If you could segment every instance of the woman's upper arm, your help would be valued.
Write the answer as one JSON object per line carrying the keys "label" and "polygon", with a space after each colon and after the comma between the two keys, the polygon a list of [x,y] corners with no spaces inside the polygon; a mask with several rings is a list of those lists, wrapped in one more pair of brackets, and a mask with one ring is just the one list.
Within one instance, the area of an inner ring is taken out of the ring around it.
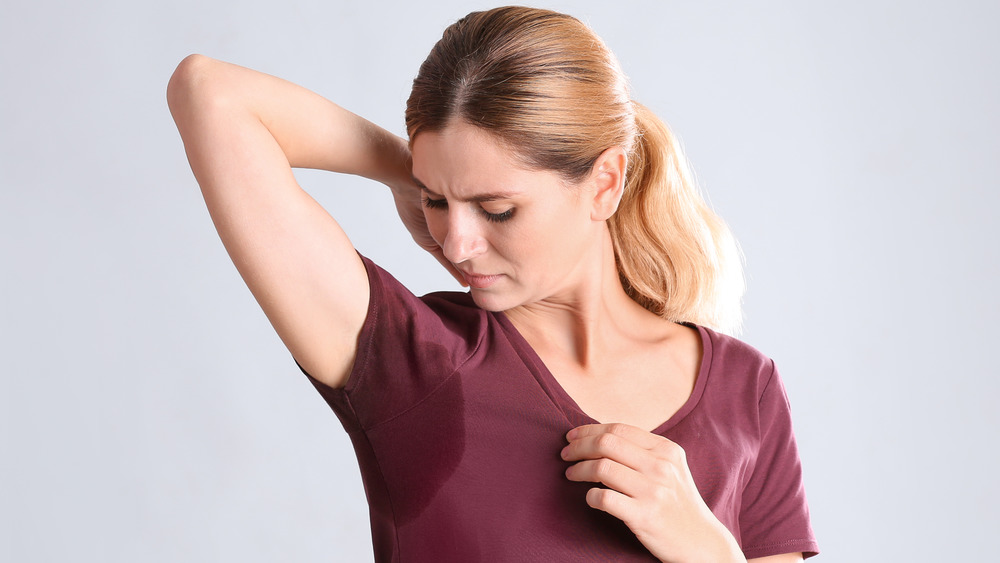
{"label": "woman's upper arm", "polygon": [[293,164],[378,177],[379,156],[370,154],[374,145],[359,140],[367,127],[386,133],[307,90],[272,77],[195,55],[182,62],[168,85],[168,100],[194,172],[219,235],[238,270],[285,345],[303,368],[317,379],[336,388],[345,384],[354,360],[357,338],[365,319],[369,298],[368,278],[363,263],[338,223],[311,197],[299,187],[290,169]]}

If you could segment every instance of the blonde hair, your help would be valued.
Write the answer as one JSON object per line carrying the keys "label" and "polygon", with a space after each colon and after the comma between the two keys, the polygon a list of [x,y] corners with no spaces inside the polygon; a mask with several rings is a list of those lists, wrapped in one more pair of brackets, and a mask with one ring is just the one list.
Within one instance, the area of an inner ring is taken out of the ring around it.
{"label": "blonde hair", "polygon": [[692,322],[728,332],[738,331],[741,320],[740,303],[744,288],[740,253],[726,225],[703,201],[676,140],[665,124],[646,108],[630,99],[627,81],[614,55],[591,29],[573,17],[551,11],[519,7],[507,7],[472,13],[448,27],[420,68],[407,103],[406,124],[410,142],[422,131],[441,131],[455,118],[489,131],[530,168],[559,172],[570,183],[586,178],[598,157],[609,147],[620,146],[628,153],[626,188],[618,210],[608,222],[621,282],[630,297],[652,312],[675,322]]}

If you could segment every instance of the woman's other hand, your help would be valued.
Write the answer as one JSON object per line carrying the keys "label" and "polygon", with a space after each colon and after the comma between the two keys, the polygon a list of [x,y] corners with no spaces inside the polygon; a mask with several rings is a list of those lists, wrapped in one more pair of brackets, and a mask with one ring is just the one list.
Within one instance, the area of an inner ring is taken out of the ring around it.
{"label": "woman's other hand", "polygon": [[713,514],[698,492],[681,447],[668,439],[626,424],[597,424],[576,427],[567,434],[568,445],[561,452],[562,459],[575,463],[566,470],[566,477],[573,481],[601,483],[608,488],[596,487],[587,491],[586,502],[592,507],[609,513],[623,521],[649,551],[662,561],[678,562],[701,561],[746,561],[734,537]]}
{"label": "woman's other hand", "polygon": [[416,243],[436,258],[463,287],[468,285],[459,270],[444,256],[442,249],[429,232],[424,213],[421,192],[419,187],[413,181],[390,184],[396,208],[400,218]]}

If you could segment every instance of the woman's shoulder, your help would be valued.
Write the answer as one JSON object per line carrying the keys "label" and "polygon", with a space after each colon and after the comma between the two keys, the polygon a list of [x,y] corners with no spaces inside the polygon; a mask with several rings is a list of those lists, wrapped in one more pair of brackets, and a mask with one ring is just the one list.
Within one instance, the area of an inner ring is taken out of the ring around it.
{"label": "woman's shoulder", "polygon": [[703,362],[706,374],[710,373],[713,379],[717,378],[723,380],[727,387],[742,386],[746,385],[756,388],[759,394],[777,374],[774,361],[767,355],[752,345],[734,336],[726,334],[704,326],[696,326],[702,335],[703,345]]}
{"label": "woman's shoulder", "polygon": [[736,361],[749,362],[755,364],[761,363],[770,364],[771,358],[754,346],[747,342],[734,336],[720,332],[712,328],[699,325],[689,325],[698,329],[703,335],[703,341],[710,343],[714,352],[729,361]]}
{"label": "woman's shoulder", "polygon": [[367,257],[362,256],[371,288],[368,312],[358,338],[357,353],[350,376],[342,391],[319,390],[334,408],[364,428],[372,427],[395,416],[429,396],[460,366],[464,365],[476,352],[491,332],[491,322],[485,311],[478,308],[467,295],[457,292],[437,292],[418,297],[386,270]]}
{"label": "woman's shoulder", "polygon": [[369,308],[363,333],[370,332],[377,327],[402,337],[419,340],[430,339],[436,340],[457,338],[470,343],[480,340],[489,323],[489,314],[477,306],[467,292],[439,291],[417,296],[392,274],[369,258],[362,255],[362,260],[367,271],[371,290]]}
{"label": "woman's shoulder", "polygon": [[419,296],[414,293],[392,273],[369,257],[358,253],[366,269],[370,284],[373,292],[380,292],[380,297],[397,299],[421,303],[427,307],[435,309],[469,309],[484,313],[486,312],[476,306],[469,292],[451,291],[435,291]]}

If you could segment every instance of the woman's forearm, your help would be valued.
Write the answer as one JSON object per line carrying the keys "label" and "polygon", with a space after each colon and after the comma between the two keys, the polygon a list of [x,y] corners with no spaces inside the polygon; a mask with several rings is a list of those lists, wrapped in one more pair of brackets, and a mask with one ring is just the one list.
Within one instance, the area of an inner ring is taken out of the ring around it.
{"label": "woman's forearm", "polygon": [[408,148],[404,140],[302,87],[269,75],[199,55],[190,55],[179,64],[168,85],[168,103],[187,147],[197,149],[200,137],[210,133],[215,122],[227,120],[235,124],[241,120],[256,121],[264,126],[277,144],[291,167],[312,168],[363,176],[390,185],[409,183]]}
{"label": "woman's forearm", "polygon": [[391,184],[409,175],[406,143],[306,89],[267,75],[200,56],[191,56],[181,62],[168,84],[168,100],[192,168],[220,237],[238,270],[291,354],[312,376],[335,388],[346,384],[357,348],[357,336],[366,317],[369,291],[366,269],[346,234],[328,212],[300,188],[289,166],[310,167],[360,175]]}

